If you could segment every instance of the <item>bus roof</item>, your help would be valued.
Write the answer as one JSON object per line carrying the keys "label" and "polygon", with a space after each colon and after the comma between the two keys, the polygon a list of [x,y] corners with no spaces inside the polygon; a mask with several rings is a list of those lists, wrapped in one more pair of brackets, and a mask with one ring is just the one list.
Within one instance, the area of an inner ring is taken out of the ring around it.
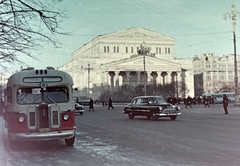
{"label": "bus roof", "polygon": [[[54,68],[50,67],[48,67],[44,69],[34,69],[33,67],[29,67],[29,68],[24,69],[11,75],[8,79],[7,87],[12,86],[16,85],[26,85],[25,81],[24,83],[23,80],[25,78],[55,78],[60,77],[62,78],[61,82],[58,83],[60,84],[64,84],[73,85],[73,80],[71,76],[67,73],[63,71],[59,70],[55,70]],[[41,81],[39,82],[36,81],[32,83],[41,83]],[[49,81],[44,81],[47,82]]]}

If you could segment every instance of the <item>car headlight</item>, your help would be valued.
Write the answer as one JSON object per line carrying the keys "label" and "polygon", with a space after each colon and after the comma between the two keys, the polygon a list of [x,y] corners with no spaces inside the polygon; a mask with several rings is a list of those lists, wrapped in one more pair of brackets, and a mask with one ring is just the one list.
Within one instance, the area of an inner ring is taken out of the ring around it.
{"label": "car headlight", "polygon": [[18,119],[19,122],[22,123],[23,123],[25,119],[23,118],[25,117],[20,116]]}
{"label": "car headlight", "polygon": [[69,115],[65,114],[63,117],[63,120],[67,121],[69,119]]}
{"label": "car headlight", "polygon": [[162,111],[163,109],[163,107],[161,106],[159,106],[159,110]]}

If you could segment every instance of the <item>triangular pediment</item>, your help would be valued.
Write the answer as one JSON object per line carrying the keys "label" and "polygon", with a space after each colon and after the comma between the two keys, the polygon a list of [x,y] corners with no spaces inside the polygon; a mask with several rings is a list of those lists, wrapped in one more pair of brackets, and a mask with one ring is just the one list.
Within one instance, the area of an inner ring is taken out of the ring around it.
{"label": "triangular pediment", "polygon": [[166,36],[163,35],[149,30],[137,27],[133,28],[132,28],[120,31],[115,32],[110,34],[106,34],[106,35],[99,37],[102,39],[129,39],[133,40],[133,39],[145,41],[152,39],[151,40],[165,40],[173,41],[174,39],[170,37]]}
{"label": "triangular pediment", "polygon": [[[133,71],[137,71],[140,69],[144,68],[144,60],[143,56],[139,56],[137,57],[124,59],[122,60],[110,62],[111,63],[102,64],[102,69],[110,71],[110,70],[117,71],[115,70],[122,71],[122,70],[129,71],[127,70]],[[155,57],[145,56],[145,66],[146,70],[156,71],[161,70],[168,70],[181,71],[181,64],[175,62],[157,58]]]}

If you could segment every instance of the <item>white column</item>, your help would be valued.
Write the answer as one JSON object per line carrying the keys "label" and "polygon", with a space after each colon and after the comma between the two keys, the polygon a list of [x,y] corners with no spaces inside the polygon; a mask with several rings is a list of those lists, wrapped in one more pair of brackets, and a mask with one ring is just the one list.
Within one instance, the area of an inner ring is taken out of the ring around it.
{"label": "white column", "polygon": [[150,84],[151,82],[151,77],[152,79],[151,72],[152,71],[148,71],[146,72],[147,76],[147,84]]}
{"label": "white column", "polygon": [[137,72],[137,83],[139,86],[141,82],[141,78],[140,77],[141,71],[137,71],[136,74]]}
{"label": "white column", "polygon": [[168,71],[167,74],[167,84],[170,84],[172,81],[172,74],[171,76],[172,72],[173,71]]}
{"label": "white column", "polygon": [[129,86],[130,82],[130,71],[126,71],[126,84],[128,84]]}
{"label": "white column", "polygon": [[120,72],[119,71],[115,71],[115,87],[119,87],[119,74]]}
{"label": "white column", "polygon": [[164,84],[160,81],[162,81],[161,76],[162,78],[161,73],[163,72],[158,71],[157,73],[156,84]]}

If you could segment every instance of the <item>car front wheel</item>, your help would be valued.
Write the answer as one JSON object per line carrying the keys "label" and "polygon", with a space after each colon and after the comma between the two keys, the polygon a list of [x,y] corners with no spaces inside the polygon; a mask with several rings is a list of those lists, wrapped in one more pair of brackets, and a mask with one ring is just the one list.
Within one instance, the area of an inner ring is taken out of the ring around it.
{"label": "car front wheel", "polygon": [[134,117],[134,116],[133,112],[129,112],[128,115],[129,119],[133,119]]}
{"label": "car front wheel", "polygon": [[170,119],[172,120],[174,120],[178,117],[176,116],[171,116]]}
{"label": "car front wheel", "polygon": [[154,121],[158,120],[158,116],[154,113],[152,114],[152,118]]}

